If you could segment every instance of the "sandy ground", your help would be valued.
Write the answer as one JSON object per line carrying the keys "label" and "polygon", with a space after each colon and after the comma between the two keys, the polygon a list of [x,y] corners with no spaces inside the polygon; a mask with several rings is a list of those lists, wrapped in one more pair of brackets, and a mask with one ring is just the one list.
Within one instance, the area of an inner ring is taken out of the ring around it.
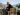
{"label": "sandy ground", "polygon": [[[3,14],[3,11],[2,14],[0,12],[0,15],[4,15]],[[10,15],[14,15],[14,13],[12,14],[10,14]],[[8,15],[9,15],[9,13],[9,12],[8,10]],[[15,15],[18,15],[16,13]]]}
{"label": "sandy ground", "polygon": [[[14,14],[10,14],[10,15],[14,15]],[[0,13],[0,15],[3,15]],[[9,14],[8,14],[9,15]],[[16,15],[16,14],[15,14]]]}
{"label": "sandy ground", "polygon": [[1,15],[1,12],[0,14]]}

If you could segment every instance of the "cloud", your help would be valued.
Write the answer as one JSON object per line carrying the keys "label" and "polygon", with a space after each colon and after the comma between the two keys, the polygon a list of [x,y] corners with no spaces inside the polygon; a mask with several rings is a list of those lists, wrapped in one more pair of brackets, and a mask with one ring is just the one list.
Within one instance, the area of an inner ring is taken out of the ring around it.
{"label": "cloud", "polygon": [[20,0],[8,0],[8,2],[11,2],[9,3],[13,5],[14,4],[20,3]]}

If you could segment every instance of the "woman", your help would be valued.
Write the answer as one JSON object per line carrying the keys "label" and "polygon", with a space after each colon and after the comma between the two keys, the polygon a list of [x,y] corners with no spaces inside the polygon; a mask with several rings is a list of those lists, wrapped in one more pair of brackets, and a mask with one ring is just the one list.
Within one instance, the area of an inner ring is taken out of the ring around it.
{"label": "woman", "polygon": [[[10,11],[10,8],[14,8],[10,5],[12,4],[8,4],[8,7],[5,9],[8,11]],[[8,8],[8,9],[7,10],[7,8]],[[10,14],[9,13],[9,15],[10,15]]]}

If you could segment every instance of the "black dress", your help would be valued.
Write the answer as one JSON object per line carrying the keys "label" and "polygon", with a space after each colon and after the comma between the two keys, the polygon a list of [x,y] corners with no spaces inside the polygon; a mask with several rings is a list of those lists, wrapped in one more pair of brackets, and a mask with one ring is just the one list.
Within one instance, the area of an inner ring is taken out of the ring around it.
{"label": "black dress", "polygon": [[7,6],[8,10],[6,11],[10,11],[10,8],[13,8],[13,5],[12,7],[10,3],[8,7]]}

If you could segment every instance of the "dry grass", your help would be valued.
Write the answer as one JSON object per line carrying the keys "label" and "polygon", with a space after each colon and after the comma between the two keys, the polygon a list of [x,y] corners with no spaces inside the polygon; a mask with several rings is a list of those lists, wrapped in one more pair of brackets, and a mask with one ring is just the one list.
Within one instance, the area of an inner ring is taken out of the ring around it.
{"label": "dry grass", "polygon": [[16,10],[14,8],[10,8],[10,13],[16,13]]}

